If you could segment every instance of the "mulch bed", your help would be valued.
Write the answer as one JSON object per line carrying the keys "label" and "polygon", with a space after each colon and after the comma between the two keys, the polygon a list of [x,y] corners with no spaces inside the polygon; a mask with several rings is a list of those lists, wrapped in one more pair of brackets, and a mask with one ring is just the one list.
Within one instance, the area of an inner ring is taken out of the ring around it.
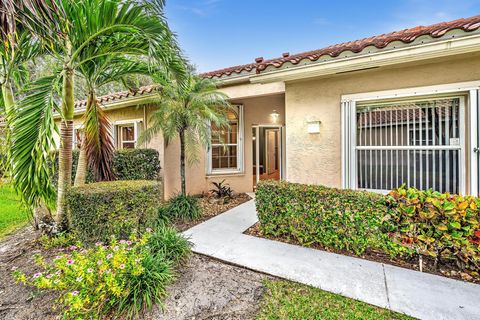
{"label": "mulch bed", "polygon": [[[413,257],[408,259],[396,258],[392,258],[388,255],[382,252],[369,249],[363,254],[359,256],[346,250],[341,250],[324,247],[318,244],[315,244],[308,247],[320,250],[364,259],[368,260],[392,265],[413,270],[419,271],[419,264],[418,257]],[[439,264],[436,270],[434,266],[434,259],[423,257],[423,272],[474,283],[480,283],[480,276],[470,274],[466,272],[462,272],[455,264]],[[291,244],[296,245],[303,246],[300,242],[295,239],[284,237],[276,237],[263,235],[260,229],[260,224],[258,221],[257,223],[245,231],[244,234]]]}
{"label": "mulch bed", "polygon": [[240,193],[233,195],[232,199],[230,199],[225,203],[215,201],[213,198],[206,196],[200,197],[200,205],[202,212],[202,217],[199,219],[191,221],[187,221],[177,220],[173,222],[173,223],[179,232],[182,232],[189,229],[194,226],[206,221],[214,217],[239,205],[251,200],[251,197],[244,193]]}

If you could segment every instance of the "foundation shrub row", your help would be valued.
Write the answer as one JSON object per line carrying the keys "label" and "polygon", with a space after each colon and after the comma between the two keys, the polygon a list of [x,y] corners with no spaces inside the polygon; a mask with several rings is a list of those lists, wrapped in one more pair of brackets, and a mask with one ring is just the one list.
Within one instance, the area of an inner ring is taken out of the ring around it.
{"label": "foundation shrub row", "polygon": [[436,264],[438,261],[454,263],[462,270],[480,271],[480,228],[479,199],[475,197],[445,194],[431,191],[421,191],[403,186],[385,196],[369,192],[337,189],[326,187],[283,182],[265,181],[259,183],[257,187],[256,200],[261,232],[266,236],[293,240],[305,246],[319,246],[348,251],[360,255],[371,249],[381,251],[393,257],[411,257],[415,255],[432,257]]}

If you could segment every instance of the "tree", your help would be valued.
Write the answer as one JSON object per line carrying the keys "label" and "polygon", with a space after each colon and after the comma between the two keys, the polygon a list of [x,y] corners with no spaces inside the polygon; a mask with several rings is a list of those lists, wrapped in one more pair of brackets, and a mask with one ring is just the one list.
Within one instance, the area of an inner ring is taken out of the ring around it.
{"label": "tree", "polygon": [[[180,59],[176,60],[172,58],[172,64],[159,67],[153,67],[140,60],[134,60],[123,57],[112,57],[108,56],[92,60],[80,68],[79,72],[85,80],[87,96],[86,110],[83,121],[84,125],[84,140],[81,144],[79,157],[74,185],[76,186],[85,184],[88,164],[92,167],[97,180],[109,180],[113,179],[113,174],[111,170],[110,164],[114,149],[110,123],[105,113],[96,98],[98,89],[112,82],[127,82],[126,78],[139,75],[150,75],[154,72],[172,73],[177,75],[184,69],[184,62]],[[142,46],[133,39],[125,39],[125,45]],[[175,51],[171,54],[177,55]]]}
{"label": "tree", "polygon": [[[49,137],[55,130],[53,115],[54,111],[59,112],[62,118],[60,128],[59,174],[56,199],[57,223],[61,228],[65,226],[65,192],[71,185],[73,120],[74,112],[74,75],[83,66],[98,57],[135,55],[144,53],[146,47],[149,54],[149,62],[160,61],[164,63],[171,57],[164,51],[165,39],[170,39],[174,45],[173,37],[161,13],[162,1],[149,2],[122,0],[51,0],[47,1],[25,0],[17,3],[16,17],[42,44],[55,58],[62,61],[62,69],[54,72],[52,76],[42,77],[30,85],[27,95],[19,104],[19,112],[16,112],[12,134],[12,158],[15,166],[14,184],[20,193],[29,188],[28,175],[36,179],[39,173],[50,169],[43,158],[51,150],[51,142],[41,137]],[[27,202],[31,205],[43,198],[50,200],[55,196],[51,191],[51,182],[40,181],[47,189],[37,188]],[[132,37],[143,43],[143,47],[125,47],[125,37]],[[62,101],[58,107],[57,100]],[[45,201],[50,206],[51,201]]]}
{"label": "tree", "polygon": [[229,125],[227,115],[231,107],[228,101],[228,96],[217,90],[216,83],[212,80],[189,75],[185,81],[181,83],[173,81],[170,85],[165,85],[159,94],[158,103],[158,108],[150,117],[148,127],[139,138],[140,143],[150,140],[161,131],[167,143],[173,139],[178,137],[180,141],[180,163],[181,193],[186,196],[186,181],[185,172],[186,158],[190,164],[198,160],[198,149],[199,145],[210,147],[211,137],[211,124],[223,129]]}

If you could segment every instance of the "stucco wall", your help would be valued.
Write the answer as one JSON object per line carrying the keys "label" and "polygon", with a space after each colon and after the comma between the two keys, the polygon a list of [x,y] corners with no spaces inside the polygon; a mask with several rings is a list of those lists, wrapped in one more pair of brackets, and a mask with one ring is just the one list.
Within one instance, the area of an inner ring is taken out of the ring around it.
{"label": "stucco wall", "polygon": [[[200,148],[199,162],[187,168],[186,176],[187,178],[187,192],[194,194],[202,193],[212,188],[211,181],[221,181],[224,179],[229,183],[233,190],[239,192],[252,192],[253,182],[252,138],[252,124],[272,124],[270,114],[276,109],[280,115],[277,124],[284,124],[284,94],[243,99],[236,99],[231,102],[244,105],[244,139],[245,143],[244,148],[244,173],[227,175],[206,175],[206,154],[205,149]],[[164,178],[166,195],[167,197],[179,191],[180,187],[179,159],[180,149],[178,140],[174,140],[168,145],[165,152],[165,157]]]}
{"label": "stucco wall", "polygon": [[[287,168],[286,172],[287,180],[295,182],[322,184],[335,187],[341,187],[341,116],[340,101],[342,95],[348,94],[423,86],[452,83],[466,81],[480,80],[480,57],[473,55],[463,57],[448,61],[444,60],[421,65],[411,65],[387,69],[377,69],[365,72],[355,72],[322,79],[295,82],[286,84],[285,94],[286,104],[286,140]],[[322,121],[320,134],[307,134],[306,122],[313,119]]]}

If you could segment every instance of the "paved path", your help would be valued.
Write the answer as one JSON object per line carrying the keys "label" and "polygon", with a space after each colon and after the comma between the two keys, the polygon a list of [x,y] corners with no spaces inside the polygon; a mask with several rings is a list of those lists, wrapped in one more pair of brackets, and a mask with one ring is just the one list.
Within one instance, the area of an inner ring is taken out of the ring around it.
{"label": "paved path", "polygon": [[366,260],[278,242],[246,235],[242,233],[258,221],[254,204],[252,200],[192,228],[184,232],[194,244],[193,251],[272,275],[317,287],[321,289],[409,315],[421,319],[480,319],[480,285],[473,284]]}

